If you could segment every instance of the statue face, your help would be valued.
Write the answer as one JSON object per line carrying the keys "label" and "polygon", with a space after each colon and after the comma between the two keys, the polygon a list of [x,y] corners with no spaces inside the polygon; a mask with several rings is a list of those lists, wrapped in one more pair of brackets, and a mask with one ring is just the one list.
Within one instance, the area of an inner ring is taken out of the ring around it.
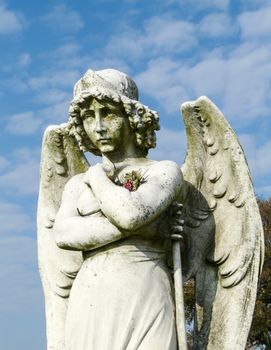
{"label": "statue face", "polygon": [[127,139],[131,139],[130,135],[131,133],[128,119],[116,104],[105,101],[98,101],[94,98],[88,107],[82,108],[81,113],[84,128],[91,141],[102,153],[121,152],[126,147]]}

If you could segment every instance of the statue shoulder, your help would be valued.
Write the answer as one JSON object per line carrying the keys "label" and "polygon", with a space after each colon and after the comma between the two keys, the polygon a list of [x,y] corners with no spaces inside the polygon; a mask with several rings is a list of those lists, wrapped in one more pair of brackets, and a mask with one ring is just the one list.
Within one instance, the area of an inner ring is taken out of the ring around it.
{"label": "statue shoulder", "polygon": [[157,174],[167,176],[174,176],[182,178],[182,174],[180,166],[177,165],[174,161],[168,160],[164,160],[160,161],[152,161],[150,168],[150,171],[154,172]]}
{"label": "statue shoulder", "polygon": [[165,160],[161,161],[153,161],[149,169],[149,174],[150,176],[154,176],[160,180],[163,184],[168,186],[173,185],[174,187],[176,186],[180,188],[183,182],[183,177],[181,169],[176,163],[170,160]]}
{"label": "statue shoulder", "polygon": [[84,183],[84,180],[86,172],[82,172],[84,173],[80,173],[74,176],[69,180],[65,186],[64,191],[65,194],[79,193],[81,188]]}

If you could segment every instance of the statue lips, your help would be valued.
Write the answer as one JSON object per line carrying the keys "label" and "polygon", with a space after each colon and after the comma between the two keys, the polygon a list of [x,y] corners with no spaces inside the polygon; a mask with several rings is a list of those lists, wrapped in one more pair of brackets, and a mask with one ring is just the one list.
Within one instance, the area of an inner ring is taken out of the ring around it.
{"label": "statue lips", "polygon": [[111,138],[101,138],[97,139],[97,143],[98,142],[102,144],[110,143],[111,142]]}

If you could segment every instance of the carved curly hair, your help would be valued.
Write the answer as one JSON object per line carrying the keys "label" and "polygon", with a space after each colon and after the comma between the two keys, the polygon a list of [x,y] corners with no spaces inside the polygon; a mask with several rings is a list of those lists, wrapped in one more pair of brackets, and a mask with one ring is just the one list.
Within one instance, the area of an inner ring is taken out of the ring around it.
{"label": "carved curly hair", "polygon": [[111,90],[104,90],[102,91],[97,88],[90,91],[83,92],[80,96],[73,99],[70,106],[69,115],[70,116],[68,125],[70,134],[74,136],[78,143],[81,150],[85,152],[89,151],[96,155],[101,155],[100,151],[95,147],[86,134],[81,116],[81,109],[94,98],[100,101],[109,101],[120,105],[128,119],[131,129],[134,133],[135,137],[136,146],[141,150],[144,155],[147,155],[150,148],[154,148],[156,145],[156,139],[155,130],[160,130],[159,122],[159,118],[157,113],[146,106],[135,100],[130,99],[123,95],[120,95]]}

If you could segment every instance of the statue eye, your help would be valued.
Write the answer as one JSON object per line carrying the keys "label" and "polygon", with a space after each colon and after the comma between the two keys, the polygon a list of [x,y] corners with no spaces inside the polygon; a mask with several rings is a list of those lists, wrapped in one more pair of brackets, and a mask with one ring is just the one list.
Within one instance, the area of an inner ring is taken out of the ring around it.
{"label": "statue eye", "polygon": [[84,120],[90,118],[95,118],[95,115],[93,111],[89,110],[85,111],[84,111],[81,116],[82,116],[83,121]]}
{"label": "statue eye", "polygon": [[111,118],[116,116],[117,115],[117,111],[109,108],[104,108],[103,111],[104,117],[107,118]]}

